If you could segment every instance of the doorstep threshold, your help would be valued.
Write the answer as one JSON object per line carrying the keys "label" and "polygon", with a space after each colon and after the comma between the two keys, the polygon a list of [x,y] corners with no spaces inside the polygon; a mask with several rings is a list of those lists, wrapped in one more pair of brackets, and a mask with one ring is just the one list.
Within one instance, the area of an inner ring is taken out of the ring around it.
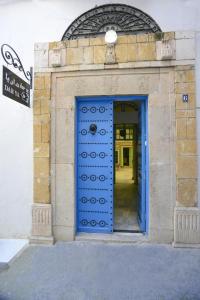
{"label": "doorstep threshold", "polygon": [[107,242],[126,243],[143,243],[148,241],[147,236],[142,233],[135,233],[119,232],[115,232],[111,234],[95,233],[86,233],[82,232],[76,234],[75,239],[77,241],[92,241]]}

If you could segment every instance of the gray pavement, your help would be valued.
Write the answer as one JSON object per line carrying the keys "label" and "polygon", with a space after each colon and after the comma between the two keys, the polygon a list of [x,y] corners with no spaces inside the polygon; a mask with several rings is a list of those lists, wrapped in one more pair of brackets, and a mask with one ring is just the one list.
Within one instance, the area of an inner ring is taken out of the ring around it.
{"label": "gray pavement", "polygon": [[73,242],[71,243],[58,243],[54,246],[49,247],[45,246],[30,246],[14,261],[9,269],[1,271],[0,276],[0,300],[141,300],[200,300],[200,249],[175,249],[171,246],[161,245],[135,244],[123,244],[91,242]]}

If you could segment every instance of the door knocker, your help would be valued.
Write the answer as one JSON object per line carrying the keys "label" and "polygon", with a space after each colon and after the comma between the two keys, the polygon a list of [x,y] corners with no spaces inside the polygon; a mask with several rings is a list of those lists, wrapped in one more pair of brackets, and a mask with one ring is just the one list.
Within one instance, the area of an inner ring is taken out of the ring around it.
{"label": "door knocker", "polygon": [[89,132],[93,135],[96,134],[97,129],[97,125],[95,124],[91,124],[89,128]]}

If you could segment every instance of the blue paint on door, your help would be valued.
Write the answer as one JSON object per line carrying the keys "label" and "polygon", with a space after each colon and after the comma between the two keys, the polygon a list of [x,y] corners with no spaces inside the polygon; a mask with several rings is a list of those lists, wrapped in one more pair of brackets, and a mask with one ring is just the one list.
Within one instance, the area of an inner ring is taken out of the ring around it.
{"label": "blue paint on door", "polygon": [[141,102],[140,107],[139,105],[138,120],[138,147],[137,151],[138,155],[138,194],[139,198],[138,207],[138,221],[140,228],[141,231],[144,232],[146,231],[146,178],[146,148],[147,144],[146,135],[146,129],[145,106],[145,102]]}
{"label": "blue paint on door", "polygon": [[78,212],[77,219],[77,230],[80,232],[96,232],[109,233],[113,231],[113,102],[105,99],[98,100],[94,99],[85,99],[82,101],[78,101],[77,108],[78,113],[77,118],[77,141],[78,145],[77,154],[77,175],[78,179],[77,184],[77,199],[78,203],[77,208]]}
{"label": "blue paint on door", "polygon": [[[112,233],[113,229],[113,162],[113,151],[113,101],[140,101],[139,110],[138,161],[138,188],[139,192],[138,221],[142,232],[148,232],[147,222],[148,218],[148,155],[147,132],[147,96],[104,96],[100,97],[77,97],[77,136],[76,163],[77,167],[76,171],[77,181],[76,188],[77,202],[77,232],[91,232]],[[90,125],[97,125],[96,132],[92,131]]]}

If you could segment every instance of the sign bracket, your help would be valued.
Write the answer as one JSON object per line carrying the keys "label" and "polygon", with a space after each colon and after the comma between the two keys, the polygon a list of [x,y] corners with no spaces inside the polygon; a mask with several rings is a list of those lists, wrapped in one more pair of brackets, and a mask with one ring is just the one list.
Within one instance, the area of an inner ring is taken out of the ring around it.
{"label": "sign bracket", "polygon": [[31,66],[29,71],[25,70],[21,61],[18,55],[14,49],[9,45],[4,43],[1,47],[1,53],[3,58],[7,65],[7,66],[11,66],[18,70],[20,72],[22,72],[26,80],[25,82],[23,79],[3,65],[3,80],[2,91],[3,95],[24,105],[30,107],[30,91],[32,88],[33,73],[33,69]]}
{"label": "sign bracket", "polygon": [[30,87],[30,89],[32,89],[32,85],[33,69],[31,66],[30,71],[25,71],[25,70],[21,61],[18,55],[14,49],[9,45],[7,44],[3,44],[1,47],[1,53],[4,60],[7,64],[7,65],[11,65],[15,68],[16,68],[21,72],[24,74],[25,78],[29,81]]}

